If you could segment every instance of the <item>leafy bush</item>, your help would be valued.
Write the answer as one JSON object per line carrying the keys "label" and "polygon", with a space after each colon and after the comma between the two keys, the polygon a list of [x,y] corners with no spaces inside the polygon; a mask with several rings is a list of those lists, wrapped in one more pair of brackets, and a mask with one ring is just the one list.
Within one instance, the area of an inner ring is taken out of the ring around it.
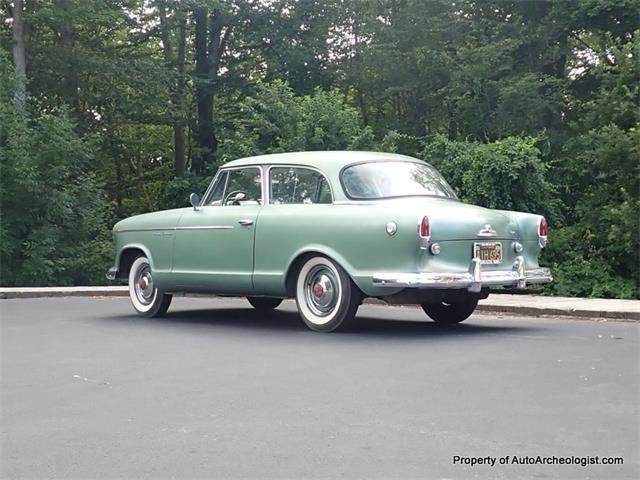
{"label": "leafy bush", "polygon": [[190,205],[189,200],[190,193],[197,193],[201,198],[204,194],[213,176],[198,176],[188,173],[181,177],[175,178],[164,183],[164,191],[159,204],[159,209],[167,209],[184,207]]}
{"label": "leafy bush", "polygon": [[390,130],[385,135],[378,147],[379,151],[397,153],[417,157],[422,149],[422,138],[407,134],[401,133],[395,130]]}
{"label": "leafy bush", "polygon": [[534,138],[509,137],[502,140],[486,144],[466,141],[464,142],[452,141],[441,135],[437,135],[424,147],[421,157],[439,169],[463,201],[492,208],[545,214],[551,220],[557,217],[558,210],[553,188],[547,177],[548,166],[542,159]]}
{"label": "leafy bush", "polygon": [[587,132],[566,143],[562,153],[563,159],[556,171],[564,187],[562,192],[564,203],[571,212],[570,222],[581,233],[577,247],[584,258],[603,258],[614,274],[627,278],[638,279],[638,263],[640,256],[640,228],[639,224],[640,200],[640,190],[638,180],[638,166],[640,162],[640,128],[632,128],[626,132],[613,124]]}
{"label": "leafy bush", "polygon": [[32,286],[88,284],[103,283],[104,273],[112,259],[109,224],[111,215],[99,183],[92,173],[94,144],[90,138],[81,138],[75,133],[73,124],[64,113],[20,114],[14,110],[10,91],[10,76],[5,68],[0,79],[0,164],[2,172],[2,189],[0,195],[0,264],[0,285]]}
{"label": "leafy bush", "polygon": [[559,228],[550,232],[550,240],[543,252],[541,260],[544,264],[551,267],[555,281],[544,288],[545,294],[567,296],[611,298],[638,298],[638,290],[637,283],[631,278],[626,278],[617,273],[612,267],[609,260],[598,253],[596,249],[591,247],[591,242],[587,239],[592,235],[585,231],[578,225]]}
{"label": "leafy bush", "polygon": [[244,98],[240,104],[233,107],[241,110],[241,115],[232,121],[221,133],[220,156],[223,161],[253,155],[310,150],[329,150],[362,149],[371,148],[374,144],[372,130],[363,126],[359,115],[356,109],[345,104],[343,97],[339,92],[316,90],[310,95],[296,96],[290,87],[283,81],[275,81],[271,83],[256,83],[254,95]]}

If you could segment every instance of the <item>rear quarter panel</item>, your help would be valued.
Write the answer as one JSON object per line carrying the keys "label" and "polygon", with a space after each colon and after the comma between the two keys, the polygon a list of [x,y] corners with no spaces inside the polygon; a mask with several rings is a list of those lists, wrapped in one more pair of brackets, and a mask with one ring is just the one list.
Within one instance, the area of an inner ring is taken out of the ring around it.
{"label": "rear quarter panel", "polygon": [[[346,270],[361,290],[368,296],[390,295],[400,291],[386,287],[373,287],[372,282],[373,273],[394,272],[467,272],[473,255],[473,241],[492,241],[480,238],[473,239],[441,241],[442,253],[436,257],[427,250],[420,250],[418,235],[419,208],[399,208],[396,204],[372,203],[320,205],[267,205],[260,212],[256,226],[255,241],[255,265],[253,284],[256,291],[268,295],[286,295],[286,273],[296,258],[305,253],[319,253],[334,259]],[[537,223],[540,216],[519,212],[500,211],[516,226],[513,238],[492,240],[501,242],[503,247],[503,263],[484,267],[489,270],[510,268],[517,255],[513,249],[513,242],[517,240],[524,244],[524,251],[518,255],[524,256],[527,268],[537,268],[540,250],[537,234]],[[387,222],[395,222],[398,228],[396,235],[387,235],[386,227]],[[450,220],[454,227],[463,219],[451,215]],[[442,231],[448,229],[447,222],[441,222],[438,228]]]}
{"label": "rear quarter panel", "polygon": [[[299,255],[313,252],[323,254],[335,260],[347,271],[358,286],[366,294],[372,296],[394,293],[387,288],[373,287],[370,281],[375,271],[417,271],[419,259],[418,255],[417,220],[415,214],[386,208],[378,204],[356,204],[304,205],[267,205],[261,211],[257,221],[255,237],[255,265],[253,281],[256,291],[274,295],[286,294],[285,278],[288,268]],[[386,233],[386,224],[393,220],[398,226],[397,234],[391,236]]]}

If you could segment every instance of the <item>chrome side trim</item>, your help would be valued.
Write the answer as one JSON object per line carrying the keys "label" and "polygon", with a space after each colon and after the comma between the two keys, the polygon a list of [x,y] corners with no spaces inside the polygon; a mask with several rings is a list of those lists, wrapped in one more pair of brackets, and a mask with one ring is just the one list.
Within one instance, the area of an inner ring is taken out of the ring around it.
{"label": "chrome side trim", "polygon": [[148,228],[143,227],[139,228],[126,229],[118,230],[114,230],[114,233],[118,233],[139,232],[167,232],[176,230],[176,227],[168,227],[162,228],[150,227]]}
{"label": "chrome side trim", "polygon": [[473,259],[470,264],[468,272],[457,272],[453,273],[441,272],[397,273],[374,273],[372,281],[374,286],[400,288],[406,287],[415,288],[466,288],[472,292],[478,292],[482,287],[494,285],[511,286],[521,289],[525,289],[527,284],[542,284],[551,282],[553,278],[549,269],[541,267],[525,270],[524,258],[520,256],[516,260],[510,270],[499,270],[483,271],[479,259]]}
{"label": "chrome side trim", "polygon": [[164,236],[169,236],[173,235],[172,231],[189,230],[220,230],[233,229],[233,226],[220,226],[214,225],[212,226],[184,226],[178,227],[156,228],[142,228],[130,229],[118,230],[114,232],[117,233],[142,232],[154,232],[153,235]]}
{"label": "chrome side trim", "polygon": [[380,203],[379,200],[375,201],[361,200],[337,200],[332,203],[335,205],[376,205]]}
{"label": "chrome side trim", "polygon": [[231,226],[184,226],[180,227],[177,227],[174,229],[183,231],[186,230],[223,230],[232,229],[235,227]]}

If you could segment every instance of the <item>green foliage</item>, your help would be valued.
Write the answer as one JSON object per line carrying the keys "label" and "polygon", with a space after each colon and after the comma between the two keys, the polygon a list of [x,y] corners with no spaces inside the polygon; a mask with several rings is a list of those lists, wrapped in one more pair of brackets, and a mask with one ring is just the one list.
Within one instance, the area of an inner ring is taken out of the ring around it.
{"label": "green foliage", "polygon": [[[509,1],[281,0],[258,2],[251,0],[178,0],[55,1],[25,2],[29,111],[14,112],[8,63],[13,45],[13,21],[0,22],[0,156],[2,168],[1,281],[5,284],[85,283],[103,280],[105,239],[115,219],[150,210],[185,206],[192,191],[202,193],[219,164],[239,157],[283,151],[345,149],[389,151],[421,157],[438,167],[464,200],[492,207],[543,213],[550,219],[550,241],[542,260],[553,267],[556,282],[545,290],[551,294],[638,297],[639,255],[640,36],[638,0]],[[194,12],[205,9],[205,43],[196,49]],[[0,2],[0,18],[12,16],[11,2]],[[196,87],[205,82],[213,97],[206,101]],[[206,55],[196,75],[198,53]],[[178,178],[185,169],[200,172]],[[206,168],[194,168],[207,156]],[[209,107],[212,119],[200,118]]]}
{"label": "green foliage", "polygon": [[210,182],[211,177],[198,176],[189,173],[181,177],[175,178],[164,183],[164,189],[159,198],[158,205],[158,209],[167,209],[184,207],[190,205],[189,200],[190,193],[196,193],[202,198]]}
{"label": "green foliage", "polygon": [[510,137],[487,144],[467,141],[461,142],[448,140],[443,135],[436,135],[426,146],[422,153],[422,158],[440,170],[443,175],[457,192],[462,200],[471,203],[493,208],[545,214],[550,219],[556,217],[556,209],[550,200],[553,196],[553,186],[547,178],[548,166],[541,158],[540,150],[536,147],[537,139]]}
{"label": "green foliage", "polygon": [[632,128],[626,131],[615,125],[608,125],[580,135],[567,142],[562,151],[563,161],[557,169],[562,178],[564,205],[570,216],[568,228],[581,233],[575,247],[584,258],[598,258],[607,264],[612,273],[628,279],[638,279],[639,272],[640,244],[639,232],[640,192],[638,176],[640,165],[640,129]]}
{"label": "green foliage", "polygon": [[296,96],[291,88],[281,80],[269,84],[258,82],[252,95],[244,98],[243,103],[234,107],[240,109],[242,114],[234,120],[224,133],[220,147],[221,159],[226,160],[253,155],[293,151],[316,150],[340,150],[351,149],[355,146],[362,148],[373,143],[371,130],[363,126],[360,116],[356,109],[345,104],[340,92],[316,90],[310,95]]}
{"label": "green foliage", "polygon": [[95,145],[91,138],[80,138],[74,130],[74,125],[65,113],[32,114],[15,112],[12,107],[9,74],[4,67],[0,80],[0,162],[2,174],[0,244],[1,284],[21,286],[68,285],[101,283],[112,253],[108,226],[113,221],[98,181],[92,171]]}
{"label": "green foliage", "polygon": [[389,130],[379,144],[378,148],[380,151],[396,153],[417,157],[421,151],[422,145],[422,139],[413,135],[406,134],[393,130]]}
{"label": "green foliage", "polygon": [[581,228],[573,226],[551,231],[551,240],[543,252],[542,261],[553,269],[554,282],[545,287],[545,294],[568,296],[611,298],[639,298],[638,286],[633,277],[626,277],[619,275],[607,259],[591,248],[590,234],[585,234]]}

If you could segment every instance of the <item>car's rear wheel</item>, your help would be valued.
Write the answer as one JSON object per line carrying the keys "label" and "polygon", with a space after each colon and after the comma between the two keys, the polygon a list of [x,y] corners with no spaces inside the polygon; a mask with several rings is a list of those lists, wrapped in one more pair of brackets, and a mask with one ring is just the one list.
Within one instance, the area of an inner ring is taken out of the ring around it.
{"label": "car's rear wheel", "polygon": [[247,297],[248,302],[258,311],[270,311],[278,307],[282,303],[283,299],[279,298],[261,297]]}
{"label": "car's rear wheel", "polygon": [[362,298],[361,293],[346,272],[337,264],[329,258],[322,256],[315,256],[306,260],[299,269],[296,284],[296,302],[299,314],[310,329],[322,332],[329,332],[347,329],[352,323]]}
{"label": "car's rear wheel", "polygon": [[437,323],[446,324],[452,324],[459,323],[467,319],[474,311],[478,302],[476,298],[449,303],[445,302],[433,303],[425,303],[421,305],[426,314]]}
{"label": "car's rear wheel", "polygon": [[133,306],[138,314],[148,317],[158,317],[164,315],[168,309],[172,299],[171,295],[164,293],[158,289],[154,282],[149,261],[144,255],[136,258],[131,266],[129,274],[129,295]]}

